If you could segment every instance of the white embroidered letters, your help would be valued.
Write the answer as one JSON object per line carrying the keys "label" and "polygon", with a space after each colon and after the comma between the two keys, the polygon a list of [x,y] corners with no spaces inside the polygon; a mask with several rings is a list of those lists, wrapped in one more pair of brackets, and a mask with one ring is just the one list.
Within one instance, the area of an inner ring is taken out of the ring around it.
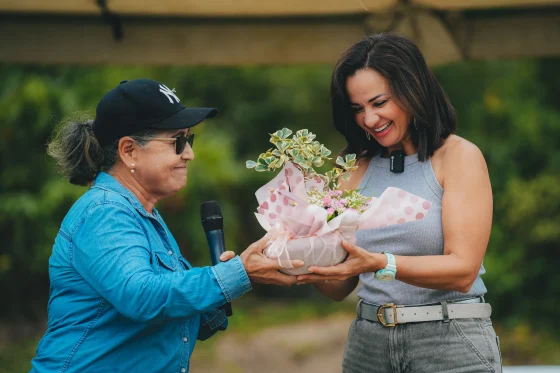
{"label": "white embroidered letters", "polygon": [[159,90],[168,98],[169,102],[173,104],[173,98],[175,99],[177,103],[181,101],[180,100],[175,94],[175,89],[170,89],[166,86],[162,84],[159,85],[160,89]]}

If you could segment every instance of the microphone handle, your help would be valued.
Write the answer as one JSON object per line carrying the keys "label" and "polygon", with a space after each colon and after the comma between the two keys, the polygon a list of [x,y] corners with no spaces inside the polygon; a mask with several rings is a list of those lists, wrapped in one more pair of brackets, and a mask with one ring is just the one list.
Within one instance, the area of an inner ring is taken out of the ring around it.
{"label": "microphone handle", "polygon": [[224,234],[222,228],[217,230],[211,230],[206,232],[206,236],[208,243],[212,265],[217,265],[220,261],[219,256],[225,251],[224,238]]}
{"label": "microphone handle", "polygon": [[[219,257],[225,250],[224,238],[224,234],[222,228],[217,230],[212,230],[205,232],[208,243],[212,264],[213,265],[220,263]],[[232,308],[230,303],[228,302],[221,307],[225,310],[227,316],[232,316]]]}

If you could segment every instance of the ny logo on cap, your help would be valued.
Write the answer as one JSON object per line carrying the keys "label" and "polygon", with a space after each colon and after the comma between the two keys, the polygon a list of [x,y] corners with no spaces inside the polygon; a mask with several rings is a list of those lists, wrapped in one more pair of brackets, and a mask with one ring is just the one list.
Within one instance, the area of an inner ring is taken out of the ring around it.
{"label": "ny logo on cap", "polygon": [[159,90],[165,95],[172,104],[174,103],[172,98],[174,98],[178,104],[180,101],[180,100],[175,94],[175,88],[171,90],[166,86],[162,84],[159,85],[160,89]]}

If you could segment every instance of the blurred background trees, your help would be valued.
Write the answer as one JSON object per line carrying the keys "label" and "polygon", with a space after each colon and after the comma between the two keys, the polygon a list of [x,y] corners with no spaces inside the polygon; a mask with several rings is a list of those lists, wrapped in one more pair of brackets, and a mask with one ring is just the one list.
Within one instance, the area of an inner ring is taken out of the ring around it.
{"label": "blurred background trees", "polygon": [[[65,118],[85,115],[93,118],[96,104],[102,95],[122,80],[146,77],[161,81],[175,90],[185,105],[216,106],[220,115],[196,128],[195,160],[189,165],[188,186],[174,197],[160,202],[158,207],[178,242],[184,256],[196,265],[209,265],[207,246],[199,215],[200,202],[211,199],[219,200],[224,214],[227,249],[239,252],[264,234],[253,214],[257,205],[254,192],[273,176],[245,169],[245,160],[254,159],[268,147],[269,133],[284,127],[294,130],[307,128],[335,154],[342,149],[343,139],[335,131],[331,121],[329,88],[332,66],[215,68],[79,67],[50,67],[2,65],[0,69],[0,186],[0,235],[2,242],[0,253],[0,320],[7,322],[44,321],[49,292],[48,258],[61,221],[70,206],[87,189],[70,185],[59,177],[44,150],[56,124]],[[528,59],[514,61],[464,62],[433,69],[459,113],[459,135],[478,145],[487,159],[494,195],[494,223],[485,262],[488,273],[484,276],[489,292],[487,298],[494,308],[493,320],[507,329],[522,324],[560,337],[557,306],[560,295],[560,131],[560,59]],[[279,297],[293,299],[318,297],[310,286],[287,288],[258,286],[254,292],[261,298]]]}

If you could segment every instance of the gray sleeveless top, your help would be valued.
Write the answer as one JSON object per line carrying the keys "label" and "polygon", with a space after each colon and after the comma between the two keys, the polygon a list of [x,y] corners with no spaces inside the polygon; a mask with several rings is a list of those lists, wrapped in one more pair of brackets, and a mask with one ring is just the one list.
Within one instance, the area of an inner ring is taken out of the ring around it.
{"label": "gray sleeveless top", "polygon": [[[411,222],[373,229],[357,231],[356,236],[358,245],[368,251],[378,253],[386,251],[398,255],[412,256],[443,255],[444,244],[443,239],[441,207],[442,197],[444,192],[437,180],[433,171],[431,160],[420,162],[416,154],[405,157],[404,173],[390,173],[390,158],[373,157],[360,184],[359,188],[363,194],[368,196],[379,197],[387,187],[398,187],[427,200],[432,203],[432,207],[423,219]],[[358,291],[358,296],[368,303],[377,304],[393,303],[397,305],[418,305],[465,299],[486,294],[486,288],[480,276],[485,273],[484,266],[480,267],[479,273],[470,291],[466,294],[455,291],[446,291],[429,289],[413,286],[397,280],[386,282],[382,282],[375,279],[373,273],[365,273],[360,275],[361,286]]]}

